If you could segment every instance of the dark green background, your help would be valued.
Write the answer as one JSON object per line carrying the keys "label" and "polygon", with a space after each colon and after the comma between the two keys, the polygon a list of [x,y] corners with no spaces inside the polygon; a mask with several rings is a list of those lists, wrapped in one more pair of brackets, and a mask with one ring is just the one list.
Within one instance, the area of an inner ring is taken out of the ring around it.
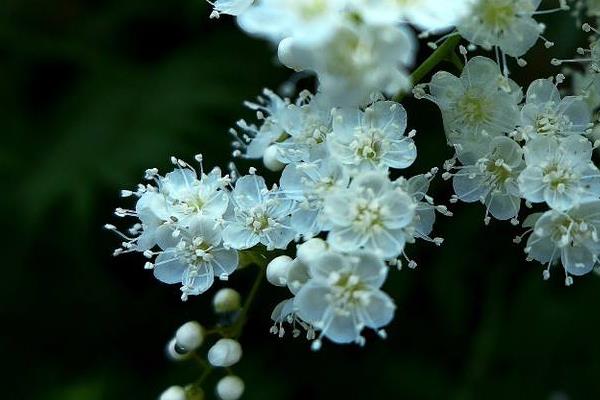
{"label": "dark green background", "polygon": [[[104,223],[117,220],[111,214],[113,207],[130,205],[117,197],[119,189],[134,187],[147,167],[169,168],[169,155],[190,159],[198,152],[204,153],[206,164],[226,167],[230,152],[227,130],[239,118],[252,116],[240,103],[257,95],[264,86],[277,89],[289,72],[275,65],[273,48],[238,31],[230,19],[208,20],[209,8],[200,0],[105,0],[4,0],[0,6],[0,163],[3,230],[0,297],[1,321],[0,363],[4,368],[0,398],[57,400],[154,399],[167,385],[191,382],[199,375],[194,365],[169,363],[162,349],[178,325],[190,319],[211,323],[210,294],[181,305],[177,287],[163,286],[142,268],[144,260],[139,256],[110,257],[118,240],[101,229]],[[263,287],[242,340],[245,356],[235,371],[246,380],[246,399],[557,399],[565,393],[571,399],[591,399],[600,397],[599,278],[591,275],[577,280],[573,288],[565,288],[559,270],[548,283],[541,279],[541,265],[525,263],[522,248],[512,244],[512,237],[521,230],[503,222],[484,227],[482,205],[455,205],[455,218],[440,218],[435,231],[448,240],[441,249],[426,245],[411,246],[409,251],[421,264],[416,271],[393,272],[385,289],[397,300],[398,309],[386,342],[370,335],[365,349],[327,344],[315,354],[303,340],[278,339],[268,334],[270,309],[288,293],[280,289]],[[419,160],[409,173],[423,172],[449,158],[437,109],[428,103],[407,100],[410,126],[418,129]],[[530,67],[514,71],[517,82],[554,73],[548,62],[552,56],[571,56],[577,44],[576,24],[564,14],[545,20],[555,25],[547,35],[560,43],[551,53],[539,46],[529,55]],[[230,284],[246,293],[253,270],[235,274]],[[450,198],[449,183],[438,180],[432,190],[441,202]],[[212,396],[212,381],[205,389]]]}

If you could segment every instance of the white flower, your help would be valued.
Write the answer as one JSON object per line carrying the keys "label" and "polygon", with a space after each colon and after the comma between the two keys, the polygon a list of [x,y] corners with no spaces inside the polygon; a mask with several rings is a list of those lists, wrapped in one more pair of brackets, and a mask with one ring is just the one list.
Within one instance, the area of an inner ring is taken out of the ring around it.
{"label": "white flower", "polygon": [[532,17],[542,0],[476,0],[470,14],[457,24],[457,28],[460,35],[474,44],[482,47],[487,50],[497,47],[504,53],[513,57],[521,57],[536,43],[543,29]]}
{"label": "white flower", "polygon": [[578,135],[566,137],[560,141],[550,137],[542,137],[529,141],[525,147],[525,159],[527,167],[520,175],[518,179],[520,189],[524,198],[532,203],[545,202],[551,207],[558,210],[566,210],[584,202],[600,198],[600,172],[591,161],[592,151],[592,144],[586,139]]}
{"label": "white flower", "polygon": [[553,210],[548,211],[542,214],[534,214],[526,226],[533,226],[533,231],[527,242],[526,252],[529,258],[534,259],[543,264],[547,264],[547,268],[544,273],[545,278],[549,278],[549,270],[552,264],[561,261],[565,272],[567,285],[573,282],[569,275],[579,276],[590,272],[599,261],[598,256],[600,252],[600,241],[598,235],[600,227],[600,200],[582,204],[575,208],[564,212]]}
{"label": "white flower", "polygon": [[402,105],[391,101],[379,101],[366,108],[364,112],[358,109],[341,108],[334,111],[333,122],[333,131],[328,142],[331,155],[344,165],[359,172],[372,169],[406,168],[414,162],[417,156],[416,147],[412,139],[404,135],[407,123],[406,112]]}
{"label": "white flower", "polygon": [[323,211],[323,203],[328,194],[339,188],[346,188],[349,182],[349,178],[345,170],[329,156],[325,155],[322,159],[312,162],[306,162],[290,164],[284,169],[280,180],[282,192],[289,198],[298,202],[298,208],[291,218],[291,225],[298,233],[308,237],[314,236],[324,230],[328,230],[331,225],[328,221],[326,215]]}
{"label": "white flower", "polygon": [[459,199],[466,202],[474,202],[479,201],[486,205],[486,217],[490,214],[495,218],[501,220],[508,220],[517,216],[520,208],[521,199],[517,179],[524,166],[522,149],[515,141],[506,137],[497,137],[491,141],[488,151],[481,155],[471,154],[471,158],[474,162],[461,168],[453,176],[453,186],[456,194]]}
{"label": "white flower", "polygon": [[237,16],[245,12],[252,4],[254,0],[212,0],[214,1],[207,0],[212,4],[214,8],[213,12],[211,14],[211,18],[218,18],[222,14]]}
{"label": "white flower", "polygon": [[285,137],[275,143],[274,145],[278,151],[277,154],[278,160],[286,164],[291,162],[304,161],[309,161],[315,158],[315,154],[322,153],[322,149],[331,130],[331,107],[323,101],[322,95],[313,96],[308,92],[304,91],[299,97],[297,104],[292,104],[287,106],[281,117],[281,126],[285,133]]}
{"label": "white flower", "polygon": [[491,138],[512,132],[515,128],[519,120],[519,111],[518,104],[521,100],[522,94],[519,87],[511,80],[503,77],[497,64],[493,61],[484,57],[473,57],[465,66],[460,78],[444,71],[436,73],[429,84],[425,85],[429,90],[430,94],[416,93],[418,97],[423,97],[435,102],[439,107],[442,113],[444,125],[449,142],[457,147],[458,153],[472,151],[483,153],[487,151]]}
{"label": "white flower", "polygon": [[421,0],[417,1],[403,0],[351,0],[351,3],[359,13],[361,17],[371,24],[391,24],[405,22],[409,22],[429,32],[435,32],[451,28],[455,24],[470,11],[472,1],[468,0],[449,0],[445,1],[433,0]]}
{"label": "white flower", "polygon": [[307,48],[292,37],[281,42],[279,50],[280,61],[285,65],[296,70],[308,70],[316,72],[319,79],[320,91],[330,103],[339,106],[355,106],[370,103],[372,94],[382,92],[388,95],[393,95],[402,90],[409,88],[410,82],[406,68],[411,65],[415,57],[416,45],[413,34],[406,28],[401,26],[377,26],[361,23],[357,24],[349,22],[338,28],[334,35],[319,46]]}
{"label": "white flower", "polygon": [[304,44],[310,45],[319,44],[331,36],[344,16],[343,12],[346,0],[262,0],[238,17],[238,22],[242,29],[251,34],[262,36],[276,43],[287,37],[291,37]]}
{"label": "white flower", "polygon": [[[430,237],[436,217],[435,211],[437,211],[447,216],[452,216],[452,213],[444,206],[436,206],[432,198],[426,193],[429,189],[430,183],[438,169],[433,169],[431,172],[414,176],[407,180],[401,179],[396,181],[400,188],[413,198],[416,204],[415,215],[409,226],[405,231],[407,235],[407,242],[413,242],[416,238],[435,243],[437,245],[441,245],[444,239],[440,238],[432,238]],[[408,261],[411,267],[417,264],[413,261]]]}
{"label": "white flower", "polygon": [[348,189],[338,189],[328,196],[325,202],[325,214],[333,226],[326,240],[333,248],[339,251],[349,252],[361,249],[372,252],[386,259],[393,258],[402,253],[408,235],[405,229],[413,220],[417,206],[413,198],[391,182],[385,174],[378,172],[366,172],[355,178]]}
{"label": "white flower", "polygon": [[289,199],[284,198],[278,190],[269,191],[263,178],[255,175],[248,175],[238,179],[232,194],[235,215],[232,220],[227,221],[223,233],[224,245],[237,249],[248,249],[260,243],[266,246],[270,250],[277,248],[284,249],[297,233],[290,226],[290,219],[295,209],[295,202]]}
{"label": "white flower", "polygon": [[161,243],[163,250],[159,251],[153,267],[155,277],[162,282],[169,284],[182,283],[182,299],[186,300],[188,295],[197,295],[206,291],[212,286],[215,275],[221,279],[226,279],[238,266],[238,254],[236,250],[224,248],[221,242],[221,233],[215,226],[215,222],[206,218],[198,218],[190,223],[189,227],[179,229],[177,236],[172,233],[166,234]]}
{"label": "white flower", "polygon": [[282,117],[290,103],[289,99],[283,99],[268,89],[264,89],[263,96],[258,97],[257,103],[247,102],[244,104],[251,109],[257,111],[257,116],[262,122],[260,127],[250,124],[241,119],[237,124],[242,131],[241,134],[232,129],[230,132],[235,138],[234,145],[235,148],[234,155],[253,159],[262,158],[267,148],[283,136],[285,132],[281,124]]}
{"label": "white flower", "polygon": [[526,138],[540,136],[565,136],[575,134],[584,134],[589,127],[591,120],[591,115],[588,106],[583,98],[576,96],[568,96],[561,99],[559,92],[555,84],[550,79],[539,79],[532,82],[527,90],[526,103],[522,109],[521,131]]}
{"label": "white flower", "polygon": [[[365,340],[360,334],[365,327],[378,330],[389,323],[393,317],[395,306],[391,298],[379,289],[387,276],[387,268],[381,259],[369,253],[360,253],[353,255],[345,255],[329,252],[315,260],[310,266],[311,279],[303,286],[297,294],[294,301],[298,316],[305,321],[309,322],[326,337],[336,343],[347,343],[354,342],[362,344]],[[318,348],[320,343],[319,339],[313,348]]]}
{"label": "white flower", "polygon": [[183,163],[184,167],[180,166],[163,177],[157,174],[148,176],[156,182],[156,187],[149,186],[138,192],[139,199],[136,204],[134,216],[139,218],[142,226],[141,233],[136,240],[136,250],[141,251],[149,250],[157,244],[161,245],[160,240],[179,228],[188,226],[190,222],[198,217],[205,217],[215,221],[220,219],[227,209],[229,200],[228,193],[225,188],[229,181],[229,177],[222,177],[220,169],[215,168],[208,174],[201,173],[199,179],[196,171],[178,159],[175,163]]}

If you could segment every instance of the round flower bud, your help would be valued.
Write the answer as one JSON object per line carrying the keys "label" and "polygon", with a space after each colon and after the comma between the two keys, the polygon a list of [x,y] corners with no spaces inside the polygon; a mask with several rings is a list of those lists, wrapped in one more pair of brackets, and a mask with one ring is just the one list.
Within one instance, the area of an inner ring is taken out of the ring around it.
{"label": "round flower bud", "polygon": [[194,321],[190,321],[182,325],[177,331],[175,337],[175,343],[178,348],[184,352],[191,352],[196,350],[202,344],[204,339],[203,328],[198,322]]}
{"label": "round flower bud", "polygon": [[189,353],[185,352],[186,353],[182,353],[180,348],[176,345],[176,340],[177,339],[173,338],[168,343],[166,347],[166,353],[168,358],[174,361],[181,361],[186,359],[189,357]]}
{"label": "round flower bud", "polygon": [[215,295],[213,299],[213,306],[215,313],[220,314],[230,313],[239,310],[241,307],[241,297],[239,293],[235,290],[230,288],[223,288],[218,291]]}
{"label": "round flower bud", "polygon": [[327,251],[327,243],[323,240],[319,238],[313,238],[297,246],[297,257],[305,264],[310,264],[313,260],[321,255]]}
{"label": "round flower bud", "polygon": [[194,384],[191,384],[185,387],[186,399],[187,400],[203,400],[205,399],[205,395],[203,390],[198,386]]}
{"label": "round flower bud", "polygon": [[267,169],[273,172],[279,172],[286,166],[278,160],[277,156],[278,150],[275,145],[270,145],[272,146],[267,147],[263,155],[263,163]]}
{"label": "round flower bud", "polygon": [[242,353],[241,345],[236,340],[225,338],[217,341],[210,349],[208,353],[208,360],[210,364],[216,367],[229,367],[237,363],[241,359]]}
{"label": "round flower bud", "polygon": [[292,260],[289,256],[283,255],[277,257],[270,261],[267,267],[266,273],[267,279],[270,283],[276,286],[286,286],[287,284],[288,276],[291,265]]}
{"label": "round flower bud", "polygon": [[159,399],[160,400],[186,400],[186,395],[185,391],[182,387],[178,386],[171,386],[162,393]]}
{"label": "round flower bud", "polygon": [[238,400],[242,395],[244,391],[244,383],[241,378],[231,375],[223,378],[217,383],[216,390],[217,394],[221,400]]}

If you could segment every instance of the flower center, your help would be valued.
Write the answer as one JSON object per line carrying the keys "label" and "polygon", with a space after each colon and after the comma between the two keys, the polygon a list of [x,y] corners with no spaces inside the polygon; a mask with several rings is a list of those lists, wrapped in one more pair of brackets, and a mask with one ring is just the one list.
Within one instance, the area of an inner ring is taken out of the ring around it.
{"label": "flower center", "polygon": [[539,135],[546,136],[552,136],[563,132],[568,128],[569,120],[565,116],[557,113],[554,108],[554,104],[549,104],[545,106],[545,111],[541,113],[536,117],[535,126],[536,130]]}
{"label": "flower center", "polygon": [[513,22],[516,17],[517,12],[515,2],[511,1],[484,0],[479,4],[480,8],[478,13],[481,17],[482,23],[491,29],[497,32],[501,32],[507,30]]}
{"label": "flower center", "polygon": [[476,125],[485,123],[488,121],[488,117],[490,113],[490,101],[480,93],[480,91],[472,88],[467,90],[463,97],[458,100],[458,112],[464,122],[470,125]]}

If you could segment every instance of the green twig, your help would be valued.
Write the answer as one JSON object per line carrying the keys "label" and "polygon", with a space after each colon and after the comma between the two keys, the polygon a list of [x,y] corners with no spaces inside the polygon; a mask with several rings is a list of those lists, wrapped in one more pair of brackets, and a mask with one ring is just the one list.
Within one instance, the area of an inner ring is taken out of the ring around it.
{"label": "green twig", "polygon": [[[462,68],[462,64],[454,52],[454,51],[461,39],[461,38],[458,34],[454,34],[449,37],[411,74],[410,79],[413,85],[420,83],[425,77],[429,73],[439,64],[444,61],[449,61],[456,65],[456,59],[452,59],[452,53],[457,58]],[[401,102],[407,94],[406,92],[400,92],[392,99],[397,102]]]}

